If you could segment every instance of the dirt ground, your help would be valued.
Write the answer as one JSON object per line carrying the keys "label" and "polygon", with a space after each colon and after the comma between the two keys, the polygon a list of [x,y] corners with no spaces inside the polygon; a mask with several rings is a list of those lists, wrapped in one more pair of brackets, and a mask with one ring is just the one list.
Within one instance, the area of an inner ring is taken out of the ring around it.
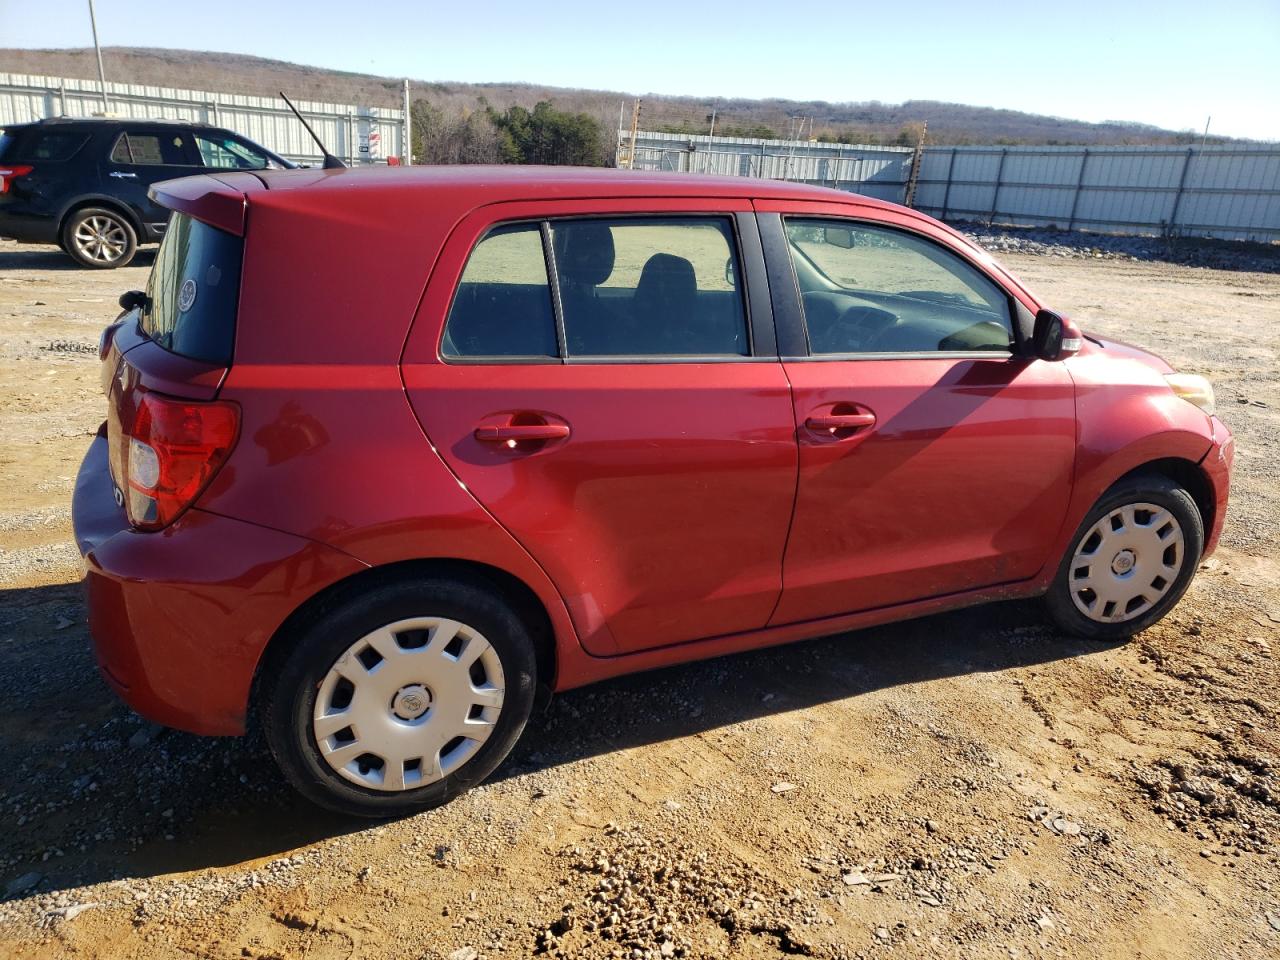
{"label": "dirt ground", "polygon": [[114,700],[92,667],[67,507],[78,462],[103,413],[94,345],[120,291],[143,286],[150,255],[114,274],[76,270],[59,252],[0,241],[0,955],[18,958],[489,958],[537,954],[592,957],[768,957],[787,952],[823,957],[1272,957],[1280,955],[1280,748],[1276,667],[1280,653],[1280,276],[1104,259],[1004,256],[1016,273],[1088,328],[1152,347],[1178,367],[1214,378],[1221,414],[1239,438],[1235,488],[1225,540],[1169,619],[1125,646],[1086,645],[1055,634],[1034,603],[1002,604],[624,679],[556,698],[491,782],[438,811],[380,826],[332,818],[295,799],[256,740],[207,740],[147,726]]}

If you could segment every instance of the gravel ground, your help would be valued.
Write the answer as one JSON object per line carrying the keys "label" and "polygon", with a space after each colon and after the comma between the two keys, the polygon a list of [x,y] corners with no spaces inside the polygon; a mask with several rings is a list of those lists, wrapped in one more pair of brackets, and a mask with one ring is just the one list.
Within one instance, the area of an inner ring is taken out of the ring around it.
{"label": "gravel ground", "polygon": [[0,241],[0,677],[4,761],[0,779],[0,955],[15,957],[391,957],[461,960],[543,954],[578,957],[998,956],[1269,957],[1280,953],[1280,744],[1275,679],[1280,630],[1280,362],[1280,279],[1266,250],[1244,250],[1210,270],[1122,250],[1097,237],[1008,231],[977,233],[1027,283],[1091,330],[1150,346],[1180,368],[1210,374],[1239,445],[1232,511],[1224,543],[1169,619],[1126,646],[1090,646],[1054,634],[1033,602],[1002,604],[614,681],[556,698],[491,782],[437,812],[379,826],[327,816],[294,799],[256,740],[206,740],[146,725],[115,701],[93,672],[67,505],[77,464],[104,411],[92,348],[120,290],[142,285],[150,258],[115,274],[76,270],[58,253]]}

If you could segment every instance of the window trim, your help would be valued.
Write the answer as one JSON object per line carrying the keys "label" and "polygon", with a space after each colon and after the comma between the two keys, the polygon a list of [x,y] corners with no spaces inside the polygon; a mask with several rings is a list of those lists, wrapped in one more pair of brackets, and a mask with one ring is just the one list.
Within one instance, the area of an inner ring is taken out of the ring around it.
{"label": "window trim", "polygon": [[[450,296],[436,348],[438,361],[450,365],[619,365],[651,363],[777,362],[776,344],[761,344],[768,352],[759,352],[756,345],[762,341],[761,326],[767,323],[767,333],[773,333],[772,311],[764,289],[752,285],[751,278],[762,275],[764,255],[753,213],[738,211],[694,211],[654,210],[650,211],[597,211],[515,218],[488,223],[469,249],[462,268],[463,274],[475,250],[494,230],[524,224],[537,224],[541,237],[555,321],[558,357],[507,355],[459,357],[444,355],[443,346],[455,300],[461,288],[461,275]],[[664,220],[688,220],[695,219],[729,221],[739,278],[738,288],[749,352],[745,354],[715,354],[711,355],[665,354],[569,356],[564,326],[558,270],[551,238],[551,225],[559,221],[608,220]],[[755,243],[749,243],[744,237],[743,218],[752,220]],[[756,262],[749,270],[748,251]]]}
{"label": "window trim", "polygon": [[[770,271],[770,288],[774,295],[774,313],[785,318],[779,330],[779,346],[786,339],[786,349],[780,349],[781,359],[786,362],[947,359],[982,359],[1003,362],[1026,359],[1026,338],[1022,328],[1025,308],[1003,283],[963,252],[923,232],[898,224],[865,217],[796,211],[760,213],[761,232]],[[803,304],[786,229],[787,219],[817,221],[847,222],[852,227],[866,227],[905,234],[934,246],[958,258],[992,283],[1005,297],[1012,340],[1008,350],[957,350],[814,353],[811,347]]]}

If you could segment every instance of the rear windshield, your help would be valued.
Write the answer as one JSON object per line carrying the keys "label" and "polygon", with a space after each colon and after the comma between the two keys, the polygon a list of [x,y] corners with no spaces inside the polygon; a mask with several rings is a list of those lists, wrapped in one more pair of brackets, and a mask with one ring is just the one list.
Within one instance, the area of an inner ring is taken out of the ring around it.
{"label": "rear windshield", "polygon": [[55,131],[39,128],[12,128],[0,133],[0,160],[11,163],[22,162],[60,162],[73,157],[88,139],[88,134],[68,131]]}
{"label": "rear windshield", "polygon": [[242,239],[179,213],[173,213],[154,263],[147,288],[148,304],[141,316],[139,326],[142,333],[167,350],[188,358],[224,365],[231,363],[243,247]]}

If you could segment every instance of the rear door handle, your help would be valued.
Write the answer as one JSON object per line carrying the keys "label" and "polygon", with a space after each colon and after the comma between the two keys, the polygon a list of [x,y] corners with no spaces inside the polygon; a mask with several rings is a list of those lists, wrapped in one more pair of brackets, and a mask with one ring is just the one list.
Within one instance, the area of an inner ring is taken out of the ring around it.
{"label": "rear door handle", "polygon": [[114,178],[127,179],[137,179],[137,173],[119,172],[112,172],[108,175]]}
{"label": "rear door handle", "polygon": [[875,414],[868,412],[859,413],[814,415],[808,418],[805,423],[806,427],[811,430],[817,432],[843,430],[855,430],[873,426],[876,421]]}
{"label": "rear door handle", "polygon": [[529,441],[544,441],[564,439],[570,435],[569,425],[554,423],[536,424],[484,425],[477,427],[474,434],[477,440],[487,442]]}

